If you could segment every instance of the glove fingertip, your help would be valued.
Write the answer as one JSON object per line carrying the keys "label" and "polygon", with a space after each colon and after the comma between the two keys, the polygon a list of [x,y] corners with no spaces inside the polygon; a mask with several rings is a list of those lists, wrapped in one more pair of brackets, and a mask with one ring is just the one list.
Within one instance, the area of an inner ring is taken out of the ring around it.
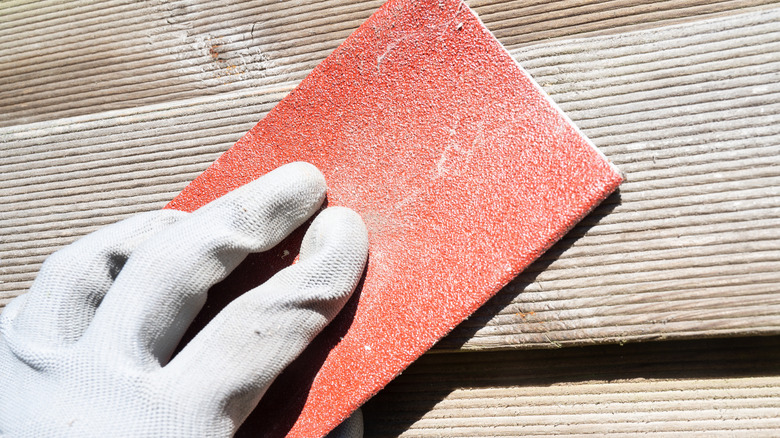
{"label": "glove fingertip", "polygon": [[317,216],[304,237],[300,251],[300,259],[303,260],[331,246],[338,246],[340,255],[350,258],[356,258],[364,260],[368,252],[369,242],[368,231],[360,215],[353,210],[345,207],[329,207]]}

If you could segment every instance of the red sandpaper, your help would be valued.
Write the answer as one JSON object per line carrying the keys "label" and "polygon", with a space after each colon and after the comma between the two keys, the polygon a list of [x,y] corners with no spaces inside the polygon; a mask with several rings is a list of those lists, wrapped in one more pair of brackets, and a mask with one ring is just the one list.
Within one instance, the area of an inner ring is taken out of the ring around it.
{"label": "red sandpaper", "polygon": [[[362,216],[370,231],[370,256],[364,282],[342,314],[274,384],[255,413],[239,432],[239,436],[271,436],[314,437],[324,435],[490,298],[619,186],[621,176],[497,42],[468,7],[458,0],[390,0],[346,40],[264,118],[167,206],[189,212],[285,163],[305,160],[317,166],[328,179],[328,204],[351,207]],[[276,268],[289,263],[297,252],[296,239],[291,237],[271,253],[247,261],[220,287],[209,292],[224,301],[269,277]],[[214,314],[220,305],[214,304],[203,311]]]}

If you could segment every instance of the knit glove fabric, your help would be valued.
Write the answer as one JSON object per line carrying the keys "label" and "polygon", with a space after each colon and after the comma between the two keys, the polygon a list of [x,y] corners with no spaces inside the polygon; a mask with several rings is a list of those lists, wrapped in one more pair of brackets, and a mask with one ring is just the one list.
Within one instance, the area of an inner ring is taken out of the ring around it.
{"label": "knit glove fabric", "polygon": [[[326,184],[321,172],[307,163],[293,163],[277,169],[191,213],[163,210],[137,215],[91,234],[48,257],[29,292],[14,299],[0,316],[0,437],[231,437],[275,378],[343,307],[362,274],[368,251],[367,230],[357,213],[345,208],[328,208],[318,215],[305,235],[297,263],[281,271],[264,284],[236,299],[211,321],[184,349],[171,359],[175,347],[203,305],[209,288],[230,273],[249,253],[269,250],[317,211],[325,198]],[[358,419],[341,432],[355,436],[363,421]]]}

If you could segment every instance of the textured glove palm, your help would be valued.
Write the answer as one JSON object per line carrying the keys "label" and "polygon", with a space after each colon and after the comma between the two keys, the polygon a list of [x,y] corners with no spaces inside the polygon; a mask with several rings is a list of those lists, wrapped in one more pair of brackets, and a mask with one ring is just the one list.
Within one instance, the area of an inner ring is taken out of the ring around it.
{"label": "textured glove palm", "polygon": [[47,259],[30,291],[11,302],[0,317],[0,435],[4,437],[230,437],[262,397],[271,382],[342,308],[362,275],[368,248],[366,228],[357,214],[345,208],[327,208],[314,221],[301,244],[300,261],[231,303],[171,360],[173,350],[203,304],[209,288],[232,271],[248,253],[268,250],[309,218],[322,205],[326,188],[324,178],[316,168],[301,162],[282,167],[192,213],[164,210],[138,215],[98,231],[61,250]]}

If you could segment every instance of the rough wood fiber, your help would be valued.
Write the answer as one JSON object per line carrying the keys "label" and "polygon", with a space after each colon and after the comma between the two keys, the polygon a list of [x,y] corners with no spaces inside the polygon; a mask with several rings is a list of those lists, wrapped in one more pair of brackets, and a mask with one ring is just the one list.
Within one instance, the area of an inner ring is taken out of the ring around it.
{"label": "rough wood fiber", "polygon": [[[38,2],[3,2],[0,6],[0,82],[7,85],[0,90],[0,127],[228,92],[301,79],[384,1],[380,0],[300,0],[288,3],[269,0],[208,2],[188,0],[171,1],[153,0],[144,2],[79,0],[68,2],[50,0]],[[770,0],[670,0],[644,3],[633,0],[586,1],[576,0],[516,0],[510,1],[474,0],[469,3],[506,46],[515,47],[554,38],[620,32],[722,14],[731,14],[769,7],[778,2]]]}
{"label": "rough wood fiber", "polygon": [[749,338],[743,339],[654,343],[637,345],[572,348],[559,350],[467,353],[426,355],[363,407],[367,438],[390,437],[604,436],[617,437],[652,436],[775,436],[780,428],[780,374],[780,341],[776,338]]}
{"label": "rough wood fiber", "polygon": [[[442,343],[441,348],[517,348],[645,339],[779,332],[780,326],[780,146],[780,107],[777,103],[780,73],[780,10],[769,10],[634,33],[541,44],[516,50],[514,54],[594,141],[627,174],[620,195],[611,198],[553,250]],[[28,288],[43,259],[55,249],[104,224],[136,212],[160,208],[240,136],[295,85],[292,81],[217,95],[2,128],[0,134],[0,305]]]}

